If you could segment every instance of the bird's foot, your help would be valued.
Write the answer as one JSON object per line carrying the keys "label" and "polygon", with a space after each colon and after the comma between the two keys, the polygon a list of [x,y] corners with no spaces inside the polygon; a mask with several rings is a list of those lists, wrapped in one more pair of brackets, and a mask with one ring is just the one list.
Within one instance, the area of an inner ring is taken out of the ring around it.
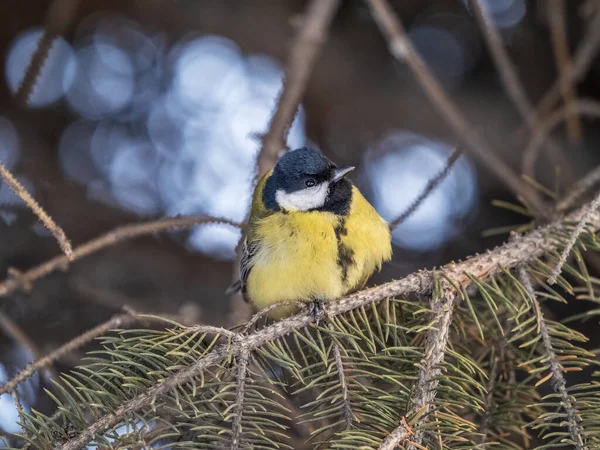
{"label": "bird's foot", "polygon": [[330,318],[325,307],[323,300],[319,299],[311,301],[310,306],[310,311],[317,327],[319,325],[320,319],[324,318]]}

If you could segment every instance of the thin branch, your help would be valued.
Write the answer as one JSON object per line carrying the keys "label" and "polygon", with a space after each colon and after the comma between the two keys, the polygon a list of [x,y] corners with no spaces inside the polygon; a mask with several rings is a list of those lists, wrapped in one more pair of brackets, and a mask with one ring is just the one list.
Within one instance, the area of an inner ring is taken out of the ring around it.
{"label": "thin branch", "polygon": [[[342,393],[342,399],[344,411],[344,418],[346,422],[346,430],[350,429],[354,420],[354,415],[352,406],[349,397],[349,391],[346,378],[343,360],[341,354],[340,346],[337,342],[333,342],[333,354],[339,381]],[[333,330],[334,328],[330,322],[329,328]]]}
{"label": "thin branch", "polygon": [[492,356],[493,360],[488,382],[486,386],[486,393],[483,404],[483,417],[480,432],[481,435],[479,444],[482,444],[486,442],[491,420],[491,412],[495,387],[499,372],[500,362],[494,353]]}
{"label": "thin branch", "polygon": [[560,200],[557,202],[556,209],[559,212],[564,212],[573,206],[581,197],[587,193],[600,182],[600,165],[589,172],[572,186],[571,190]]}
{"label": "thin branch", "polygon": [[[552,86],[546,93],[538,105],[531,121],[538,121],[550,111],[560,98],[561,86],[568,84],[574,84],[579,81],[588,70],[590,65],[593,61],[596,54],[600,48],[600,12],[599,10],[587,26],[589,30],[579,45],[572,59],[571,63],[566,66]],[[525,130],[519,130],[517,134],[523,134]],[[523,172],[528,173],[525,169],[525,162]],[[533,162],[532,167],[535,163],[535,159]]]}
{"label": "thin branch", "polygon": [[[291,317],[283,319],[244,337],[243,341],[220,345],[208,354],[198,359],[194,364],[183,369],[166,378],[143,393],[122,404],[112,411],[99,418],[76,436],[62,445],[59,450],[76,450],[86,445],[95,435],[117,424],[127,415],[151,404],[155,398],[198,376],[205,370],[219,364],[225,357],[232,356],[237,357],[243,349],[251,352],[266,344],[313,323],[312,314],[301,313]],[[503,270],[508,270],[530,262],[548,252],[556,250],[559,244],[553,233],[564,228],[563,222],[556,222],[547,226],[517,237],[500,247],[457,263],[453,262],[441,268],[446,278],[458,286],[466,288],[470,285],[472,277],[484,280],[503,274]],[[405,278],[354,293],[328,305],[327,312],[331,318],[360,307],[389,298],[401,297],[412,293],[422,295],[433,292],[432,271],[423,270],[409,275]],[[579,221],[588,208],[582,208],[565,217],[566,222]],[[589,219],[594,229],[600,229],[600,214],[596,212]]]}
{"label": "thin branch", "polygon": [[564,107],[557,110],[550,115],[535,129],[527,146],[523,153],[523,170],[525,173],[532,174],[538,157],[541,146],[553,129],[573,114],[579,114],[594,117],[600,117],[600,103],[596,101],[587,99],[577,99]]}
{"label": "thin branch", "polygon": [[242,423],[244,407],[245,390],[248,368],[248,364],[250,356],[250,352],[246,350],[243,347],[239,354],[237,364],[236,394],[234,418],[232,424],[232,439],[231,450],[237,450],[240,448],[242,432]]}
{"label": "thin branch", "polygon": [[600,206],[600,192],[599,192],[593,202],[585,207],[585,211],[578,223],[575,229],[572,233],[568,242],[560,256],[559,262],[548,279],[548,283],[551,285],[555,284],[569,255],[576,243],[578,238],[581,234],[592,216],[597,211]]}
{"label": "thin branch", "polygon": [[19,85],[15,95],[16,100],[23,105],[27,105],[29,101],[43,68],[53,44],[58,36],[67,30],[76,13],[79,2],[79,0],[54,0],[49,7],[46,17],[44,32],[40,40],[28,66],[25,71],[24,77]]}
{"label": "thin branch", "polygon": [[211,223],[222,223],[241,228],[240,224],[228,220],[206,216],[186,216],[169,218],[129,225],[117,228],[74,249],[71,260],[63,255],[55,257],[27,271],[8,278],[0,283],[0,296],[6,296],[20,288],[31,286],[33,282],[57,270],[66,270],[69,263],[77,260],[126,240],[167,230],[193,227],[197,225]]}
{"label": "thin branch", "polygon": [[444,168],[431,179],[430,179],[425,187],[418,196],[404,212],[390,223],[390,230],[394,230],[419,208],[423,202],[440,183],[446,178],[454,164],[463,153],[463,149],[459,145],[449,157]]}
{"label": "thin branch", "polygon": [[[569,52],[568,48],[565,15],[565,4],[564,0],[550,0],[548,7],[548,17],[550,26],[552,42],[556,65],[559,73],[565,70],[569,62]],[[573,140],[580,140],[582,135],[582,126],[578,115],[573,111],[567,120],[567,132],[569,137]],[[570,106],[577,96],[575,88],[570,80],[565,80],[560,86],[562,95],[567,108],[570,108]]]}
{"label": "thin branch", "polygon": [[469,151],[482,162],[485,166],[508,186],[516,195],[520,197],[540,216],[546,216],[546,207],[539,195],[516,175],[507,164],[498,157],[488,143],[478,133],[436,79],[420,56],[415,50],[400,21],[389,4],[386,0],[366,0],[379,27],[389,44],[389,51],[399,62],[407,64],[414,74],[415,78],[438,111],[443,116],[454,132],[464,143]]}
{"label": "thin branch", "polygon": [[568,392],[563,374],[563,369],[558,360],[554,351],[549,330],[545,320],[538,300],[534,290],[528,273],[524,266],[518,268],[519,280],[525,288],[532,301],[536,304],[536,310],[540,310],[540,331],[545,352],[549,362],[553,388],[560,396],[562,405],[567,415],[567,420],[568,428],[576,448],[576,450],[587,450],[588,448],[585,444],[585,433],[580,424],[580,417],[575,405],[574,401]]}
{"label": "thin branch", "polygon": [[270,122],[269,129],[262,139],[262,148],[258,157],[258,167],[259,177],[265,173],[273,167],[281,150],[286,148],[286,138],[304,93],[320,50],[326,38],[328,29],[340,4],[340,0],[312,0],[305,13],[300,30],[297,35],[288,56],[282,90],[277,105],[276,110]]}
{"label": "thin branch", "polygon": [[12,174],[4,165],[4,164],[0,162],[0,175],[8,185],[24,202],[37,216],[46,228],[50,231],[57,241],[61,249],[69,260],[73,260],[73,251],[70,243],[65,233],[35,200],[26,189]]}
{"label": "thin branch", "polygon": [[[528,98],[524,88],[506,50],[505,49],[494,19],[490,15],[487,2],[483,2],[478,0],[470,0],[470,5],[483,33],[483,36],[490,51],[504,87],[520,115],[525,121],[529,129],[532,131],[536,130],[539,126],[538,120],[535,116],[535,108]],[[562,167],[565,167],[565,158],[560,148],[552,141],[548,141],[547,146],[554,161]],[[533,172],[528,174],[533,178]]]}

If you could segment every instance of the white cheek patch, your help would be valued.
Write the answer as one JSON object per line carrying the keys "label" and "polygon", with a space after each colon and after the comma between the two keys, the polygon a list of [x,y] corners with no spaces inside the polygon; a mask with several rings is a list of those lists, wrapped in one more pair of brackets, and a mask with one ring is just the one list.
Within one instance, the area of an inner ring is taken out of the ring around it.
{"label": "white cheek patch", "polygon": [[282,190],[277,190],[275,194],[276,201],[281,208],[291,211],[306,211],[322,207],[325,203],[328,193],[329,183],[325,182],[312,188],[308,188],[297,191],[291,193],[287,193]]}

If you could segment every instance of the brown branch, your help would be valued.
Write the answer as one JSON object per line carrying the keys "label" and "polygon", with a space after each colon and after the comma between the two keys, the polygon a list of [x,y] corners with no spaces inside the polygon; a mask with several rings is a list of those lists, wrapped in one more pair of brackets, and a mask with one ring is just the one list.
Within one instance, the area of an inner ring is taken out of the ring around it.
{"label": "brown branch", "polygon": [[[569,54],[565,18],[565,4],[564,0],[550,0],[548,7],[548,17],[550,26],[552,42],[556,65],[559,73],[564,71],[569,62]],[[582,126],[578,115],[573,111],[567,120],[567,132],[569,137],[573,140],[580,140],[582,136]],[[569,80],[565,80],[560,86],[561,92],[566,106],[568,109],[577,96],[575,88]]]}
{"label": "brown branch", "polygon": [[0,296],[6,296],[20,288],[31,285],[34,281],[60,269],[65,269],[69,263],[77,260],[126,240],[171,229],[186,228],[201,224],[214,223],[223,223],[241,228],[241,225],[226,219],[215,218],[208,216],[188,216],[169,218],[129,225],[117,228],[74,249],[71,260],[63,255],[55,257],[27,271],[7,279],[0,283]]}
{"label": "brown branch", "polygon": [[600,182],[600,165],[590,171],[573,185],[571,189],[562,199],[557,202],[556,209],[559,212],[564,212],[573,206],[577,200],[578,200]]}
{"label": "brown branch", "polygon": [[573,399],[568,392],[565,379],[563,375],[563,369],[557,357],[553,347],[550,331],[544,318],[539,302],[532,285],[531,280],[523,265],[518,269],[519,280],[527,292],[531,300],[535,304],[535,308],[539,313],[540,333],[542,337],[542,341],[546,355],[550,368],[550,372],[552,379],[552,385],[556,393],[560,395],[561,401],[561,405],[565,410],[567,418],[567,425],[575,446],[576,450],[587,450],[588,448],[585,444],[585,432],[581,427],[580,420],[580,415],[577,410]]}
{"label": "brown branch", "polygon": [[[439,383],[439,376],[441,372],[441,364],[444,360],[457,292],[451,288],[446,288],[441,298],[432,298],[433,325],[428,331],[425,343],[424,357],[419,365],[420,369],[417,382],[411,398],[408,416],[414,415],[418,412],[424,415],[417,423],[417,427],[428,419],[428,413],[435,399],[437,393],[436,389]],[[392,450],[409,438],[410,431],[402,424],[389,435],[380,446],[378,450]],[[421,448],[423,432],[418,430],[411,439],[407,449],[412,450],[416,447]]]}
{"label": "brown branch", "polygon": [[415,78],[438,111],[442,115],[456,135],[463,141],[468,151],[477,158],[540,216],[546,216],[546,207],[539,195],[504,163],[485,140],[475,129],[445,91],[428,68],[426,64],[414,48],[403,26],[391,7],[386,0],[366,0],[379,27],[388,42],[390,52],[400,63],[406,63],[414,74]]}
{"label": "brown branch", "polygon": [[[519,113],[531,131],[536,130],[540,125],[535,113],[535,108],[528,98],[523,85],[520,80],[518,75],[503,44],[502,39],[494,20],[489,14],[487,2],[482,2],[478,0],[470,0],[470,5],[478,22],[499,74],[504,88],[508,94]],[[553,160],[563,168],[567,165],[563,153],[557,144],[550,140],[546,144]],[[533,173],[527,174],[533,179]]]}
{"label": "brown branch", "polygon": [[[333,342],[333,349],[334,359],[338,376],[338,380],[342,391],[342,398],[344,414],[344,419],[346,423],[346,430],[350,429],[354,420],[354,415],[352,406],[349,397],[349,390],[346,378],[343,360],[341,353],[340,346],[337,342]],[[329,327],[332,331],[334,328],[332,324]]]}
{"label": "brown branch", "polygon": [[[538,121],[550,111],[560,98],[561,86],[568,84],[574,84],[578,82],[588,70],[590,65],[593,61],[596,54],[600,48],[600,11],[598,11],[587,26],[589,30],[582,41],[579,45],[572,59],[571,63],[567,65],[559,75],[556,81],[539,102],[533,117],[531,121]],[[526,130],[520,129],[517,134],[523,134]],[[528,174],[524,164],[523,171]],[[529,164],[533,166],[535,161]]]}
{"label": "brown branch", "polygon": [[294,41],[288,57],[282,90],[277,105],[276,110],[270,122],[269,128],[262,141],[262,148],[258,157],[258,173],[260,177],[274,166],[280,151],[286,148],[287,135],[307,86],[309,78],[318,56],[320,49],[326,38],[328,29],[339,6],[340,0],[312,0],[305,12],[301,27]]}
{"label": "brown branch", "polygon": [[460,147],[457,147],[447,160],[444,168],[431,179],[430,179],[425,187],[418,196],[404,212],[390,223],[390,230],[394,230],[419,208],[420,206],[436,187],[446,178],[454,164],[462,154],[464,150]]}
{"label": "brown branch", "polygon": [[[112,411],[99,418],[76,436],[62,445],[59,450],[76,450],[85,445],[97,434],[119,423],[126,415],[139,410],[152,403],[156,397],[163,395],[180,385],[196,377],[205,370],[222,362],[225,357],[232,356],[237,357],[243,349],[251,352],[271,341],[278,339],[297,329],[303,328],[313,323],[312,315],[301,313],[281,320],[246,336],[240,341],[219,346],[190,366],[183,369],[166,378],[143,393],[122,404]],[[556,222],[548,226],[537,229],[525,235],[516,237],[506,244],[484,254],[477,255],[458,263],[453,262],[440,269],[446,278],[458,286],[465,288],[471,284],[471,277],[486,280],[501,275],[507,270],[526,264],[550,251],[555,251],[559,245],[553,233],[564,228],[562,222]],[[433,287],[432,271],[422,270],[395,281],[348,295],[328,305],[327,312],[331,318],[360,307],[389,298],[401,297],[411,293],[423,295],[431,292]],[[585,214],[586,208],[582,208],[565,217],[566,222],[578,221]],[[594,229],[600,228],[600,214],[596,211],[589,219]]]}
{"label": "brown branch", "polygon": [[573,114],[579,114],[594,117],[600,117],[600,103],[596,101],[585,99],[577,99],[564,107],[559,109],[553,113],[535,129],[527,146],[523,153],[523,169],[525,173],[533,173],[535,163],[538,157],[541,146],[553,129]]}
{"label": "brown branch", "polygon": [[51,4],[47,12],[45,24],[45,30],[26,70],[23,79],[19,85],[15,95],[16,100],[23,105],[27,105],[47,59],[49,53],[56,38],[67,30],[75,15],[78,7],[79,0],[54,0]]}
{"label": "brown branch", "polygon": [[0,162],[0,175],[17,196],[21,198],[28,207],[30,209],[34,212],[46,228],[50,231],[57,241],[61,249],[70,261],[73,257],[73,253],[71,245],[65,233],[35,200],[26,189],[12,174],[4,165],[4,164]]}
{"label": "brown branch", "polygon": [[250,356],[250,352],[246,350],[243,347],[239,354],[237,364],[236,392],[235,403],[235,410],[232,425],[232,441],[231,450],[238,450],[241,444],[243,411],[244,411],[245,389],[248,370],[248,364]]}
{"label": "brown branch", "polygon": [[590,205],[586,205],[585,211],[578,223],[575,229],[571,234],[570,238],[562,252],[558,263],[547,281],[551,285],[555,284],[570,253],[591,217],[597,211],[600,206],[600,191]]}

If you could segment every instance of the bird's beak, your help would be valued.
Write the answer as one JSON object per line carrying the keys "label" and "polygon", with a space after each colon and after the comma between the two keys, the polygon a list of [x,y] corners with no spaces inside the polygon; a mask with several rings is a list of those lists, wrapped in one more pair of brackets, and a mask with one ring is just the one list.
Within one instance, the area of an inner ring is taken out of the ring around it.
{"label": "bird's beak", "polygon": [[335,183],[342,179],[345,175],[354,170],[356,168],[353,166],[346,166],[342,167],[336,167],[336,168],[332,170],[332,176],[331,180],[334,184]]}

